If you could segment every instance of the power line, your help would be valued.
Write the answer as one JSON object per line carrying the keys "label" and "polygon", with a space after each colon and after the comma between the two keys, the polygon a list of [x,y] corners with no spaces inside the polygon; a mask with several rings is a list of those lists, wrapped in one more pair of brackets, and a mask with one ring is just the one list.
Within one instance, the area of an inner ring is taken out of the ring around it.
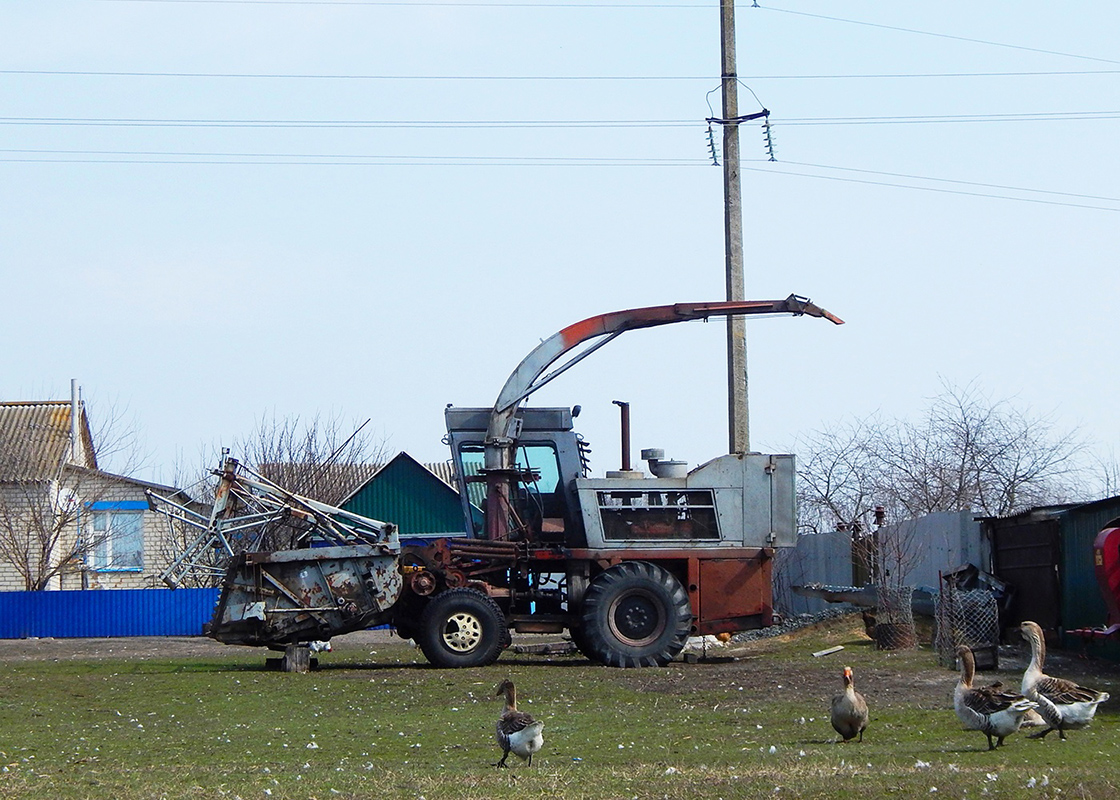
{"label": "power line", "polygon": [[1079,193],[1037,189],[1008,185],[987,183],[955,179],[938,178],[911,174],[855,168],[824,165],[801,162],[791,162],[787,161],[782,163],[796,166],[849,172],[924,181],[944,183],[994,189],[1033,193],[1120,203],[1120,197],[1101,196]]}
{"label": "power line", "polygon": [[[445,165],[452,162],[458,165],[567,165],[590,166],[604,165],[617,166],[704,166],[709,163],[706,159],[610,157],[514,156],[412,156],[406,155],[275,153],[127,150],[0,148],[0,154],[31,156],[60,156],[54,159],[38,158],[0,158],[5,161],[64,163],[169,163],[279,164],[334,165],[345,161],[345,166],[366,163],[380,165],[385,161],[419,165]],[[69,158],[73,156],[129,157],[129,161],[112,158]],[[132,160],[141,156],[149,156],[151,160]],[[214,159],[206,162],[185,159]],[[176,162],[168,159],[183,159]]]}
{"label": "power line", "polygon": [[305,128],[320,129],[343,128],[416,128],[479,129],[502,128],[514,129],[573,128],[641,128],[697,126],[705,123],[695,119],[667,120],[355,120],[248,120],[180,119],[103,118],[25,117],[0,117],[0,125],[136,127],[271,128]]}
{"label": "power line", "polygon": [[893,31],[952,40],[982,45],[1064,57],[1113,64],[1120,64],[1120,60],[1102,58],[1024,46],[909,28],[818,14],[764,6],[759,7],[766,10],[799,16]]}
{"label": "power line", "polygon": [[1112,207],[1027,197],[1022,197],[935,187],[923,186],[827,175],[819,175],[774,168],[742,166],[742,169],[757,172],[761,172],[822,180],[923,191],[936,193],[1004,200],[1101,211],[1120,212],[1120,207]]}
{"label": "power line", "polygon": [[[181,0],[95,0],[107,3],[286,6],[421,7],[511,9],[576,9],[580,10],[659,9],[710,11],[708,3],[600,3],[578,2],[567,3],[543,2],[442,2],[431,0]],[[774,12],[840,23],[1008,49],[1110,64],[1120,64],[1120,60],[1097,57],[924,30],[767,6],[759,6],[756,1],[752,7]]]}
{"label": "power line", "polygon": [[1104,120],[1120,118],[1120,111],[1103,111],[1051,112],[1014,113],[996,114],[928,115],[866,117],[832,117],[775,119],[773,124],[779,124],[793,126],[830,125],[931,124],[1013,122],[1065,121],[1078,120]]}
{"label": "power line", "polygon": [[[0,125],[19,126],[172,128],[267,129],[609,129],[700,127],[705,121],[696,119],[537,120],[341,120],[191,119],[47,117],[0,117]],[[917,115],[849,117],[814,117],[775,119],[773,124],[791,126],[915,124],[943,124],[1112,120],[1120,118],[1120,110],[1037,112],[993,114]]]}
{"label": "power line", "polygon": [[[555,82],[580,81],[604,82],[617,81],[719,81],[721,76],[715,75],[464,75],[271,73],[141,71],[56,70],[34,69],[0,69],[0,75],[83,77],[214,79],[313,80],[398,81],[447,81],[458,82],[481,81],[526,81]],[[1103,69],[1099,70],[1075,70],[900,73],[804,74],[739,76],[742,81],[776,80],[861,80],[1050,77],[1111,75],[1120,74],[1120,69]]]}
{"label": "power line", "polygon": [[283,5],[398,7],[504,8],[606,9],[670,9],[711,10],[708,4],[661,3],[585,3],[525,2],[434,2],[423,0],[405,2],[400,0],[95,0],[96,2],[150,4],[252,5]]}
{"label": "power line", "polygon": [[[11,163],[106,164],[266,166],[455,166],[678,167],[709,167],[708,159],[638,158],[627,157],[497,156],[413,156],[409,155],[276,153],[159,151],[148,150],[40,149],[0,149],[0,162]],[[1120,197],[1105,196],[875,170],[800,162],[780,162],[772,167],[742,167],[758,172],[986,198],[1025,201],[1096,210],[1120,211],[1120,208],[972,191],[921,186],[905,183],[840,177],[782,170],[783,165],[970,187],[1120,204]],[[775,164],[765,159],[754,159],[743,163]]]}
{"label": "power line", "polygon": [[689,168],[710,164],[704,159],[692,160],[644,162],[626,159],[615,160],[605,159],[522,159],[514,157],[496,157],[493,161],[465,160],[460,157],[450,157],[444,160],[435,158],[420,162],[408,157],[402,157],[398,160],[388,157],[383,160],[334,161],[330,162],[289,160],[197,159],[182,160],[133,158],[105,159],[31,158],[26,157],[14,158],[0,157],[0,163],[16,163],[135,165],[256,166],[264,166],[403,167],[471,166],[502,167],[528,166],[537,167],[664,167]]}

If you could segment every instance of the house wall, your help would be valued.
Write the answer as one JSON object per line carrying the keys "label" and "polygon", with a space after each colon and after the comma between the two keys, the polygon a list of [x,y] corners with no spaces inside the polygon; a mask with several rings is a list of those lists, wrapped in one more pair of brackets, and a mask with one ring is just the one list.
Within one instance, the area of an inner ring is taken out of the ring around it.
{"label": "house wall", "polygon": [[[19,531],[32,516],[32,508],[45,501],[53,489],[51,482],[43,481],[20,481],[22,482],[0,483],[0,513],[3,517],[3,529],[0,533],[4,538],[5,546],[23,545],[23,541],[15,541],[19,536]],[[0,550],[0,591],[22,591],[26,589],[24,577],[12,562],[6,559]],[[24,545],[33,564],[37,562],[35,555],[36,549],[28,542]],[[59,588],[60,582],[56,580],[51,588]]]}
{"label": "house wall", "polygon": [[[84,512],[81,522],[84,537],[92,537],[92,514],[98,511],[118,511],[140,514],[142,543],[141,568],[135,569],[96,568],[92,553],[86,553],[82,563],[63,574],[62,589],[135,589],[162,586],[158,576],[171,559],[168,525],[165,518],[149,510],[143,486],[129,482],[97,478],[86,483],[91,496],[96,498],[93,509]],[[117,506],[116,509],[103,507],[111,504]]]}
{"label": "house wall", "polygon": [[[84,506],[93,503],[96,509],[108,504],[117,506],[117,510],[140,514],[141,521],[142,552],[140,569],[96,569],[90,553],[68,566],[46,587],[51,590],[98,589],[135,589],[162,586],[158,575],[172,559],[173,546],[167,520],[148,509],[143,485],[94,473],[84,473],[69,485],[82,499]],[[83,507],[73,525],[63,535],[63,539],[56,548],[55,555],[72,552],[79,532],[90,542],[92,535],[92,509]],[[0,486],[0,502],[5,510],[26,519],[28,504],[23,486]],[[0,558],[0,591],[22,591],[26,589],[23,577],[11,562]],[[44,483],[43,492],[49,491]]]}

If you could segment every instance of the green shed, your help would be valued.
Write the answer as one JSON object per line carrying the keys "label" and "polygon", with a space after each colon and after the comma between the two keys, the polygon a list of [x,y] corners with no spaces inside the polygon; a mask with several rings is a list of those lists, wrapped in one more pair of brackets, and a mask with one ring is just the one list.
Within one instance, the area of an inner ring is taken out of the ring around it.
{"label": "green shed", "polygon": [[[452,479],[450,463],[425,466],[403,451],[379,469],[340,504],[341,508],[371,518],[396,524],[401,539],[430,536],[461,536],[466,535],[459,493],[451,484]],[[481,511],[472,506],[472,510],[481,520]]]}
{"label": "green shed", "polygon": [[[1037,508],[1009,517],[981,519],[981,523],[992,544],[993,573],[1017,588],[1015,619],[1003,621],[1005,625],[1016,624],[1024,618],[1035,619],[1066,647],[1081,648],[1082,639],[1068,634],[1070,630],[1101,627],[1106,624],[1107,610],[1094,569],[1094,542],[1101,530],[1120,519],[1120,496],[1085,503]],[[1120,660],[1120,642],[1111,641],[1092,646],[1093,653]]]}

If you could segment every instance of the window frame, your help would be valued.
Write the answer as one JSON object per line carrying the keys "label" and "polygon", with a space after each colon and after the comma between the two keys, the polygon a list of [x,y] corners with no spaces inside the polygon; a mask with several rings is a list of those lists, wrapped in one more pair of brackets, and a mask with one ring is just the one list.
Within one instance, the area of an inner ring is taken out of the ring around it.
{"label": "window frame", "polygon": [[[86,568],[91,571],[105,573],[134,573],[143,572],[145,556],[144,527],[144,511],[148,509],[147,501],[101,501],[87,505],[89,539],[94,542],[85,556]],[[117,517],[129,518],[129,528],[134,524],[136,529],[125,532],[129,540],[134,540],[135,546],[125,551],[130,555],[135,553],[138,564],[118,565],[114,563],[120,557],[115,551],[114,544],[122,532],[114,530],[113,520]],[[97,532],[95,528],[99,520],[105,520],[109,533],[101,539],[102,532]]]}

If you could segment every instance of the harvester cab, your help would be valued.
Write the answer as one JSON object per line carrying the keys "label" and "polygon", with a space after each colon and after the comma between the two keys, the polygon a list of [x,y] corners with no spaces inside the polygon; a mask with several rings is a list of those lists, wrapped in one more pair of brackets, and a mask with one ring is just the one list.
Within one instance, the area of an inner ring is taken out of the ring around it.
{"label": "harvester cab", "polygon": [[[661,450],[642,451],[650,470],[628,469],[608,471],[603,478],[588,475],[585,442],[573,428],[573,414],[567,408],[521,408],[516,417],[518,434],[507,505],[497,508],[509,518],[507,530],[510,539],[534,544],[623,551],[635,548],[676,548],[696,546],[773,548],[794,545],[796,530],[794,502],[794,459],[793,455],[736,454],[721,456],[688,472],[682,462],[665,461]],[[486,508],[484,445],[490,409],[448,407],[444,413],[464,515],[474,535],[483,538],[487,524],[478,522],[478,509]]]}

